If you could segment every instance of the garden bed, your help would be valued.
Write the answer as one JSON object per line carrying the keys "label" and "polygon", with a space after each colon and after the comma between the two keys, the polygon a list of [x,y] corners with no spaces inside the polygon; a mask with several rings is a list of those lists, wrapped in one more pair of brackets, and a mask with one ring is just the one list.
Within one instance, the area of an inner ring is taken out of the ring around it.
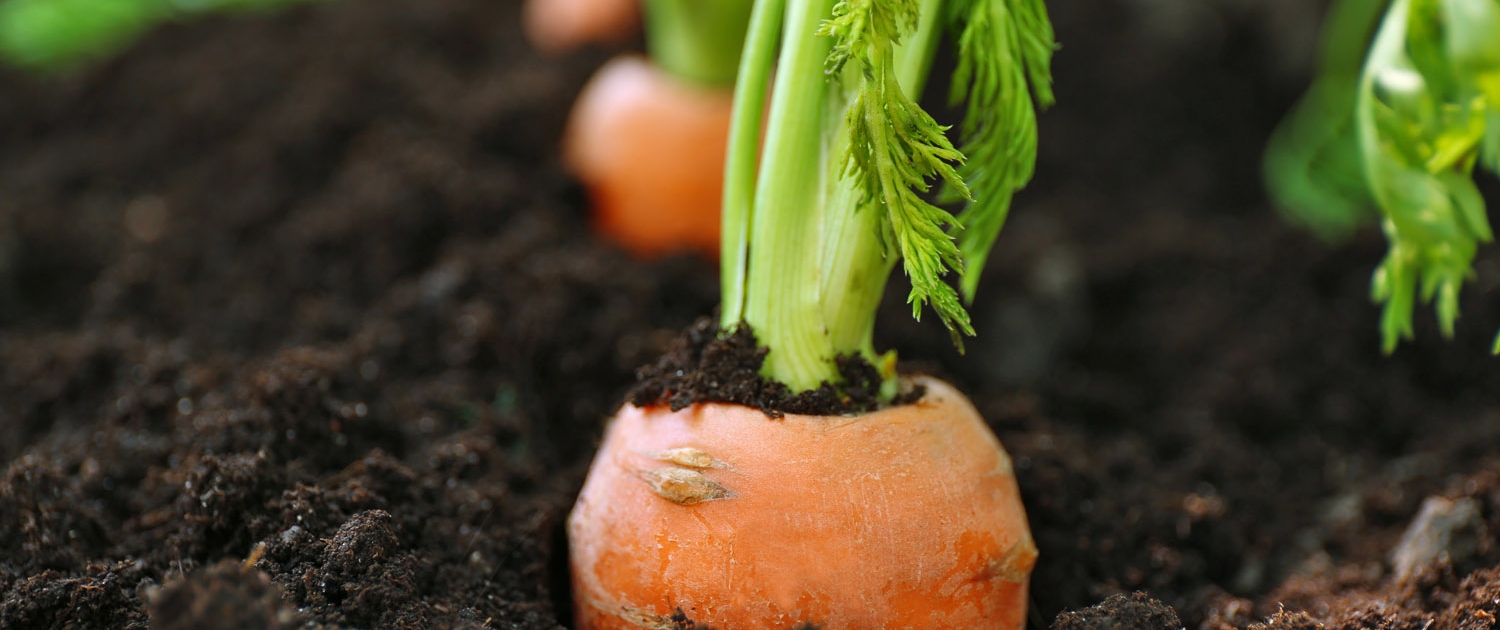
{"label": "garden bed", "polygon": [[[590,237],[583,192],[560,171],[555,147],[569,102],[607,50],[555,61],[536,57],[518,36],[516,3],[475,0],[343,0],[279,14],[168,26],[104,65],[52,80],[0,71],[0,496],[0,628],[196,627],[208,618],[224,627],[554,628],[571,624],[562,525],[606,418],[644,366],[717,302],[715,263],[687,256],[641,263]],[[911,369],[941,374],[969,393],[1011,452],[1041,557],[1032,580],[1033,627],[1102,628],[1101,618],[1153,628],[1172,612],[1189,628],[1300,627],[1489,628],[1500,597],[1499,373],[1486,351],[1499,319],[1500,257],[1483,250],[1456,339],[1445,343],[1424,313],[1415,342],[1382,357],[1367,281],[1385,246],[1373,228],[1339,249],[1280,222],[1259,187],[1262,143],[1303,85],[1311,32],[1293,3],[1193,3],[1176,28],[1160,21],[1174,3],[1054,2],[1058,106],[1043,117],[1040,167],[997,246],[973,316],[980,335],[960,357],[937,322],[911,323],[899,288],[890,291],[877,340],[896,348]],[[1449,499],[1447,559],[1397,576],[1402,535],[1431,496]],[[1111,594],[1138,590],[1159,601],[1120,600],[1086,611]]]}

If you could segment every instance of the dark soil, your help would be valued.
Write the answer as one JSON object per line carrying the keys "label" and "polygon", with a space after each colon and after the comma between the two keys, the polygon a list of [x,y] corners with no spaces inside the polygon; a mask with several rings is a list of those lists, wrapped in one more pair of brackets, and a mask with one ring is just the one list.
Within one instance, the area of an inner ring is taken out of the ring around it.
{"label": "dark soil", "polygon": [[841,356],[834,358],[842,380],[837,386],[825,381],[818,388],[795,394],[784,384],[769,379],[759,374],[768,350],[758,344],[752,326],[742,322],[729,330],[722,330],[714,319],[705,317],[699,319],[674,342],[670,350],[654,363],[638,371],[638,381],[626,397],[635,406],[666,405],[675,412],[699,402],[725,402],[758,408],[774,419],[787,413],[832,416],[874,411],[884,404],[900,405],[920,400],[926,388],[907,382],[891,401],[881,401],[882,374],[861,356]]}
{"label": "dark soil", "polygon": [[[0,514],[0,628],[73,628],[302,626],[554,628],[570,623],[561,525],[607,414],[624,399],[636,369],[669,352],[673,337],[717,304],[713,264],[690,258],[637,262],[588,235],[583,193],[558,168],[554,148],[570,100],[604,51],[547,61],[530,53],[516,31],[517,4],[482,0],[346,0],[274,14],[169,26],[106,65],[52,80],[0,72]],[[1499,319],[1500,255],[1483,252],[1456,340],[1445,342],[1424,313],[1416,341],[1381,357],[1366,283],[1384,245],[1373,229],[1343,247],[1326,247],[1279,221],[1259,188],[1261,143],[1305,83],[1312,3],[1101,0],[1051,3],[1059,37],[1057,107],[1044,117],[1041,163],[995,253],[973,317],[981,335],[961,358],[936,324],[911,322],[896,279],[877,336],[916,368],[948,378],[970,394],[1012,453],[1041,557],[1033,578],[1033,626],[1117,619],[1137,607],[1091,608],[1115,593],[1145,591],[1191,628],[1492,628],[1500,591],[1500,373],[1486,351]]]}
{"label": "dark soil", "polygon": [[1182,624],[1175,612],[1162,602],[1152,599],[1142,592],[1112,595],[1096,606],[1074,611],[1065,612],[1057,617],[1052,624],[1052,630],[1180,630]]}

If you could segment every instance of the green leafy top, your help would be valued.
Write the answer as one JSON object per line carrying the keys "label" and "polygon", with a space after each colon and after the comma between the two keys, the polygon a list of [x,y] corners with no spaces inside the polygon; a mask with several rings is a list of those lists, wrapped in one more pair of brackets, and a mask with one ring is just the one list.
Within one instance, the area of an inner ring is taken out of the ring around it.
{"label": "green leafy top", "polygon": [[1392,351],[1400,339],[1412,337],[1412,313],[1418,293],[1424,302],[1434,302],[1444,336],[1451,336],[1458,313],[1458,294],[1464,280],[1472,275],[1471,265],[1479,243],[1493,240],[1483,201],[1472,179],[1473,168],[1481,162],[1494,171],[1500,164],[1500,4],[1493,0],[1395,0],[1378,33],[1362,77],[1356,114],[1367,178],[1382,215],[1382,228],[1391,243],[1388,255],[1377,270],[1372,283],[1372,296],[1385,305],[1382,320],[1383,349]]}
{"label": "green leafy top", "polygon": [[[962,350],[962,336],[975,333],[958,291],[944,280],[949,271],[961,273],[964,296],[972,298],[984,260],[1005,219],[1012,196],[1033,174],[1037,147],[1036,106],[1051,104],[1050,73],[1053,34],[1041,0],[758,0],[741,68],[727,170],[724,210],[724,325],[748,321],[770,351],[764,372],[798,390],[836,381],[835,355],[859,353],[874,361],[873,320],[886,279],[899,258],[912,286],[908,299],[915,318],[931,305]],[[938,123],[916,103],[944,23],[953,32],[959,59],[952,97],[966,103],[961,152]],[[765,77],[772,63],[778,68],[762,154],[758,154]],[[933,181],[942,181],[946,200],[968,202],[958,217],[927,199]]]}
{"label": "green leafy top", "polygon": [[275,9],[308,0],[0,0],[0,59],[15,65],[44,70],[64,70],[115,52],[158,23],[218,11],[265,10]]}
{"label": "green leafy top", "polygon": [[643,5],[646,44],[652,63],[669,75],[686,82],[718,89],[727,89],[733,86],[738,69],[740,56],[752,6],[752,0],[644,0]]}
{"label": "green leafy top", "polygon": [[1305,94],[1276,128],[1266,146],[1263,161],[1263,175],[1268,193],[1285,220],[1309,229],[1328,243],[1344,242],[1361,226],[1376,218],[1375,203],[1364,175],[1364,163],[1355,121],[1355,112],[1365,54],[1386,7],[1386,0],[1335,0],[1329,9],[1322,28],[1317,76]]}
{"label": "green leafy top", "polygon": [[1042,0],[960,0],[949,4],[949,22],[958,34],[959,60],[949,98],[955,104],[966,100],[968,107],[961,128],[963,136],[962,152],[969,157],[960,172],[974,193],[958,219],[967,228],[960,234],[959,247],[967,268],[961,281],[965,299],[972,301],[988,253],[1006,219],[1014,192],[1025,186],[1033,175],[1038,141],[1036,106],[1047,107],[1053,103],[1050,62],[1056,43]]}
{"label": "green leafy top", "polygon": [[879,233],[886,256],[899,255],[912,285],[908,300],[919,320],[923,305],[930,303],[961,348],[961,334],[974,335],[974,330],[955,290],[941,279],[949,271],[965,268],[958,246],[944,228],[962,229],[953,215],[920,197],[929,190],[928,179],[936,175],[966,198],[972,198],[954,166],[965,159],[945,135],[947,127],[940,125],[904,92],[895,75],[894,49],[901,41],[901,31],[914,28],[920,15],[914,0],[842,0],[819,32],[836,40],[826,66],[830,74],[839,74],[853,61],[864,82],[846,113],[852,143],[843,160],[843,174],[858,179],[859,205],[883,208],[885,217]]}

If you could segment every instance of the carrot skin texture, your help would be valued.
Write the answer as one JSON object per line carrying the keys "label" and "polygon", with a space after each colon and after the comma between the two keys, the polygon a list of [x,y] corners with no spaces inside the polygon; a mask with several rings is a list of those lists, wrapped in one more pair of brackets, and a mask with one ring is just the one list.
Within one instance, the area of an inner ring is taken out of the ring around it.
{"label": "carrot skin texture", "polygon": [[640,56],[621,56],[603,66],[584,89],[575,104],[564,140],[564,162],[590,191],[596,229],[637,256],[648,257],[679,251],[696,251],[715,259],[719,252],[719,211],[722,201],[724,162],[732,103],[732,92],[687,84],[668,75]]}
{"label": "carrot skin texture", "polygon": [[589,44],[624,44],[640,25],[640,0],[528,0],[523,8],[524,33],[533,47],[546,54],[562,54]]}
{"label": "carrot skin texture", "polygon": [[[1028,580],[1036,555],[1008,456],[965,397],[946,383],[922,378],[928,394],[918,403],[854,417],[766,416],[758,410],[727,404],[698,404],[675,413],[664,407],[624,407],[614,418],[568,522],[577,628],[603,630],[671,627],[665,620],[678,607],[695,621],[720,628],[743,630],[783,630],[808,621],[827,629],[1021,629],[1025,622]],[[660,470],[689,469],[714,485],[675,488],[710,498],[693,504],[663,493]]]}

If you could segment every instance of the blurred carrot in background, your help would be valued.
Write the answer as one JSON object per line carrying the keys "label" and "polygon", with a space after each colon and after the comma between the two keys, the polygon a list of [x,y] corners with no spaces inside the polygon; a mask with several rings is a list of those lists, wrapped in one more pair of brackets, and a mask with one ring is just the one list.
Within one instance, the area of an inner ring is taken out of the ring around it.
{"label": "blurred carrot in background", "polygon": [[640,0],[528,0],[524,8],[523,19],[528,40],[537,49],[547,53],[564,53],[588,44],[623,44],[639,27]]}
{"label": "blurred carrot in background", "polygon": [[[747,0],[648,0],[645,5],[646,33],[650,60],[634,56],[619,57],[602,68],[581,93],[571,116],[563,153],[568,167],[590,190],[595,227],[601,234],[640,257],[692,250],[713,258],[719,252],[719,212],[733,88],[751,5]],[[550,1],[560,6],[573,4],[573,0],[534,0],[532,4]]]}

